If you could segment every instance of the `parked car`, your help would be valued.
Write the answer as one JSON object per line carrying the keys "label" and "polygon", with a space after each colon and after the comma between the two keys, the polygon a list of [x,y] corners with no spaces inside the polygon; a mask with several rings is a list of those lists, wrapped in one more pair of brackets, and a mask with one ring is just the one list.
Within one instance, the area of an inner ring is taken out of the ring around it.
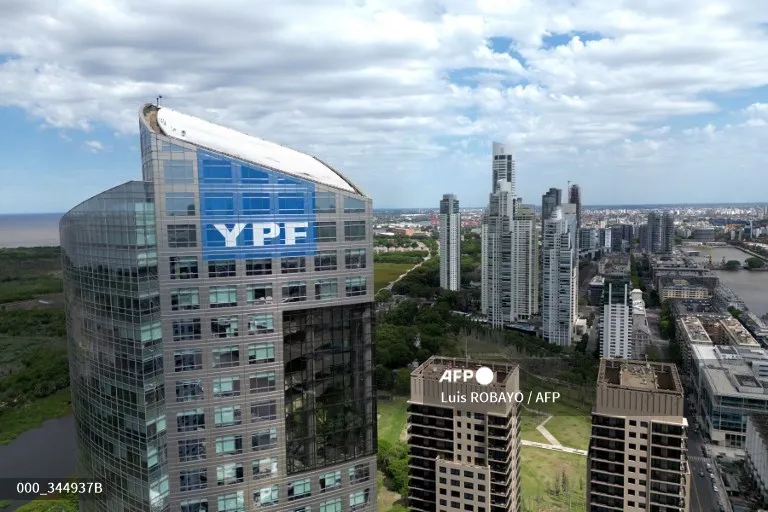
{"label": "parked car", "polygon": [[713,485],[713,491],[716,493],[720,492],[719,491],[718,487],[715,485]]}

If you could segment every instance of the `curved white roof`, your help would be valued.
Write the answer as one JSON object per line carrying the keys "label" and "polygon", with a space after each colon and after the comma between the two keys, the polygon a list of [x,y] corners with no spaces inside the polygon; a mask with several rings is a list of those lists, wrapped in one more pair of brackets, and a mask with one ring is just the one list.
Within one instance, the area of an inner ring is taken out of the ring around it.
{"label": "curved white roof", "polygon": [[269,167],[284,173],[355,193],[354,188],[335,171],[311,156],[289,148],[187,115],[165,107],[160,107],[157,113],[157,122],[164,133],[168,136],[240,159]]}

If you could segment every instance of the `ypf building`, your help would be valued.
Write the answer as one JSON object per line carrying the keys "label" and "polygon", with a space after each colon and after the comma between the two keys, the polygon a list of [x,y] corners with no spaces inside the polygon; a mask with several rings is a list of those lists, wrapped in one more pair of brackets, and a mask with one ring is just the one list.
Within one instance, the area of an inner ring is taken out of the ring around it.
{"label": "ypf building", "polygon": [[351,182],[317,158],[161,107],[145,105],[139,112],[143,179],[118,186],[81,203],[64,216],[61,225],[73,406],[77,427],[80,477],[106,481],[105,497],[81,502],[81,510],[232,512],[261,509],[336,512],[375,509],[376,410],[373,377],[371,201]]}

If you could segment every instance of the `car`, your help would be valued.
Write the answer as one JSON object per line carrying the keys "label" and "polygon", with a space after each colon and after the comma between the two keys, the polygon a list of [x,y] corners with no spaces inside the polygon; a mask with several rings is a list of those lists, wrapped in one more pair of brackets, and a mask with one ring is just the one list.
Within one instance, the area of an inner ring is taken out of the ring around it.
{"label": "car", "polygon": [[710,472],[709,474],[710,478],[714,481],[715,480],[715,476],[714,474]]}
{"label": "car", "polygon": [[702,470],[699,471],[699,476],[702,477],[706,476],[705,475],[704,471]]}
{"label": "car", "polygon": [[720,492],[719,491],[718,487],[715,485],[713,485],[713,491],[716,493]]}
{"label": "car", "polygon": [[712,467],[710,463],[707,463],[706,466],[707,470],[711,471],[712,469]]}

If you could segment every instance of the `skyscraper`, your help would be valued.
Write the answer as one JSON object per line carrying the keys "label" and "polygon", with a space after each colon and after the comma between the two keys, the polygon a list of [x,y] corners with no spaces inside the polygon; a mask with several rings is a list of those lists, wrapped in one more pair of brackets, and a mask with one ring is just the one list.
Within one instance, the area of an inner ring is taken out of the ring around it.
{"label": "skyscraper", "polygon": [[538,277],[536,228],[533,212],[522,204],[521,200],[515,196],[515,167],[512,155],[502,144],[493,143],[493,169],[494,183],[482,224],[481,300],[483,313],[487,315],[490,325],[497,327],[527,319],[538,311]]}
{"label": "skyscraper", "polygon": [[544,223],[551,216],[555,209],[557,207],[561,205],[562,191],[556,188],[550,188],[546,193],[542,195],[542,234],[544,231]]}
{"label": "skyscraper", "polygon": [[573,328],[578,316],[578,255],[576,245],[576,209],[574,204],[567,204],[555,208],[552,215],[545,221],[542,238],[541,309],[543,337],[551,343],[563,346],[570,346],[572,342]]}
{"label": "skyscraper", "polygon": [[[494,403],[479,403],[470,399],[470,393],[493,392],[503,394],[513,394],[519,391],[519,369],[517,365],[458,360],[433,356],[412,372],[408,422],[409,474],[408,509],[416,512],[459,511],[488,512],[517,512],[521,511],[519,412],[517,403],[513,400]],[[489,385],[481,385],[476,382],[440,382],[441,375],[447,370],[478,370],[483,365],[493,371],[493,379]],[[465,397],[455,403],[446,402],[445,397]]]}
{"label": "skyscraper", "polygon": [[439,222],[440,262],[440,287],[448,290],[459,291],[461,284],[460,278],[461,256],[461,218],[459,210],[459,202],[454,194],[445,194],[440,202]]}
{"label": "skyscraper", "polygon": [[600,322],[600,341],[601,357],[616,358],[631,358],[633,351],[631,336],[632,316],[631,284],[627,276],[609,275],[605,277]]}
{"label": "skyscraper", "polygon": [[81,511],[241,511],[270,506],[270,510],[323,509],[374,510],[376,501],[376,409],[373,373],[371,200],[339,173],[314,157],[161,107],[146,105],[139,111],[143,181],[125,183],[85,201],[64,216],[61,225],[73,406],[77,431],[80,476],[107,482],[105,497],[80,502]]}
{"label": "skyscraper", "polygon": [[661,215],[656,212],[649,212],[647,219],[647,224],[641,240],[641,246],[645,251],[656,254],[671,254],[673,251],[675,238],[674,215],[670,212],[665,212]]}
{"label": "skyscraper", "polygon": [[[569,191],[568,202],[576,205],[576,212],[577,230],[581,228],[582,224],[582,200],[580,188],[579,184],[575,184],[570,186]],[[580,242],[577,235],[577,247]]]}
{"label": "skyscraper", "polygon": [[688,464],[686,442],[688,425],[684,413],[684,391],[675,364],[609,360],[603,359],[600,364],[597,385],[596,401],[592,414],[592,430],[587,462],[588,471],[587,492],[588,510],[595,512],[622,511],[655,511],[686,512],[690,510],[690,487],[692,478]]}

